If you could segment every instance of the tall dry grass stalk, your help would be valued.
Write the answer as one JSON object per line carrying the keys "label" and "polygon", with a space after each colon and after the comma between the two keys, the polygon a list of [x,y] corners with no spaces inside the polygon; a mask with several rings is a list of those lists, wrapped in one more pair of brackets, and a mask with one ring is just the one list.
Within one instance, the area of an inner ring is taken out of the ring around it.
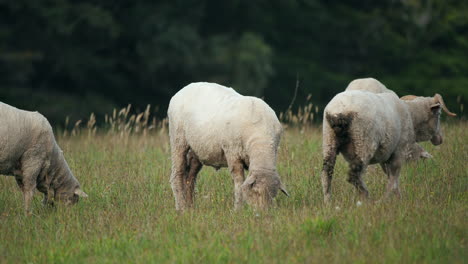
{"label": "tall dry grass stalk", "polygon": [[66,118],[65,123],[65,128],[63,134],[64,137],[70,136],[77,136],[86,133],[89,138],[94,137],[97,133],[115,136],[121,139],[126,139],[131,135],[135,135],[145,137],[151,133],[159,133],[161,134],[166,133],[168,125],[167,118],[159,119],[151,115],[151,106],[147,105],[145,111],[140,113],[131,113],[132,109],[132,105],[130,103],[128,106],[121,109],[114,109],[111,114],[104,114],[104,124],[99,125],[95,114],[91,113],[90,117],[87,119],[86,126],[83,126],[84,122],[81,120],[76,121],[72,129],[68,132],[69,117]]}
{"label": "tall dry grass stalk", "polygon": [[286,125],[286,127],[290,126],[297,127],[301,129],[312,125],[314,121],[317,117],[319,109],[318,106],[314,106],[311,100],[312,95],[310,94],[306,97],[306,102],[304,106],[298,108],[295,114],[290,106],[285,112],[281,112],[279,116],[280,121]]}
{"label": "tall dry grass stalk", "polygon": [[[62,134],[63,137],[74,136],[85,134],[90,138],[95,137],[97,133],[102,134],[106,134],[116,136],[122,139],[126,139],[131,135],[135,135],[145,137],[152,133],[156,133],[163,134],[167,133],[168,127],[168,118],[158,119],[151,114],[151,105],[147,105],[145,111],[138,113],[132,113],[132,105],[131,104],[119,110],[114,108],[111,114],[104,114],[104,124],[99,124],[95,114],[91,113],[87,121],[81,120],[76,121],[72,128],[68,129],[70,118],[67,116],[65,120],[65,128]],[[317,115],[319,108],[310,102],[311,96],[310,93],[306,99],[306,105],[299,108],[295,114],[290,107],[286,112],[280,112],[279,119],[285,127],[293,127],[301,129],[312,125]]]}

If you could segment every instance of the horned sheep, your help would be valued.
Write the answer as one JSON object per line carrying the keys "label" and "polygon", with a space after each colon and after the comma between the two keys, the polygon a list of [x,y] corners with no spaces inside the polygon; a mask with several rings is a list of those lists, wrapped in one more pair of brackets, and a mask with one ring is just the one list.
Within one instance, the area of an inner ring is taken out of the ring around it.
{"label": "horned sheep", "polygon": [[56,141],[51,127],[46,118],[37,112],[32,112],[21,110],[1,102],[0,104],[0,174],[10,176],[14,176],[18,185],[23,193],[25,210],[27,214],[31,214],[31,203],[35,188],[44,194],[44,204],[53,204],[54,200],[70,204],[76,203],[80,197],[88,197],[81,189],[79,183],[72,173]]}
{"label": "horned sheep", "polygon": [[361,177],[369,164],[375,164],[379,163],[389,179],[384,197],[388,197],[393,192],[399,196],[398,180],[401,167],[405,159],[405,152],[412,143],[430,140],[435,145],[442,144],[442,137],[439,126],[441,109],[451,116],[456,116],[446,108],[441,96],[437,94],[433,97],[418,97],[411,100],[401,100],[393,93],[374,93],[367,91],[356,90],[339,93],[331,100],[324,110],[323,133],[323,167],[321,177],[325,203],[329,203],[331,199],[331,182],[337,154],[341,153],[349,165],[348,182],[355,186],[362,198],[368,198],[368,191]]}
{"label": "horned sheep", "polygon": [[[243,96],[231,89],[218,84],[201,82],[187,85],[173,96],[169,105],[168,112],[172,165],[172,169],[170,181],[175,198],[176,210],[183,210],[193,206],[194,202],[194,191],[197,175],[203,165],[211,166],[217,169],[221,167],[228,167],[234,182],[234,205],[237,210],[245,202],[256,208],[264,208],[269,206],[279,190],[287,194],[286,190],[282,184],[276,168],[277,151],[282,131],[282,127],[274,111],[262,100],[254,97]],[[245,180],[244,169],[249,169],[249,174]]]}
{"label": "horned sheep", "polygon": [[[357,79],[350,82],[345,90],[346,91],[351,91],[355,90],[366,91],[376,93],[391,93],[397,96],[395,92],[389,89],[379,81],[373,78],[363,78],[361,79]],[[423,149],[418,143],[409,144],[405,152],[405,161],[415,161],[421,159],[428,159],[432,158],[432,155]],[[399,98],[405,100],[409,100],[414,99],[414,96],[409,95]]]}

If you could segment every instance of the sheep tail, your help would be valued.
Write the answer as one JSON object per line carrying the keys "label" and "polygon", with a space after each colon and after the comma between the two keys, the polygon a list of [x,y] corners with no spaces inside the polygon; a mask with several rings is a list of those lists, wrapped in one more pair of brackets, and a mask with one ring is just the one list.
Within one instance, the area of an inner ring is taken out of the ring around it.
{"label": "sheep tail", "polygon": [[349,129],[351,125],[354,118],[355,114],[350,112],[351,113],[345,113],[333,114],[326,113],[326,119],[330,126],[333,130],[338,138],[347,138],[349,135]]}

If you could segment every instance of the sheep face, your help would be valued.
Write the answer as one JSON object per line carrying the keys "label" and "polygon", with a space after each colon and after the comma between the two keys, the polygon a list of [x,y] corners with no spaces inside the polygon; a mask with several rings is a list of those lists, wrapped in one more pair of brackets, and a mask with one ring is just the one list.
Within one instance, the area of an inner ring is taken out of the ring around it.
{"label": "sheep face", "polygon": [[289,195],[284,187],[281,182],[278,174],[276,171],[272,172],[261,172],[253,171],[247,178],[241,187],[242,191],[243,199],[246,203],[253,207],[257,209],[265,209],[271,206],[273,199],[277,194],[280,189],[284,194]]}
{"label": "sheep face", "polygon": [[78,187],[76,187],[73,191],[73,189],[70,191],[61,191],[57,193],[55,199],[60,202],[66,205],[71,205],[76,204],[79,200],[80,197],[88,197],[86,193],[85,193]]}
{"label": "sheep face", "polygon": [[436,104],[430,107],[430,109],[427,113],[425,121],[419,126],[419,137],[425,141],[430,140],[433,145],[440,145],[443,141],[443,139],[440,128],[440,119],[441,109],[440,105]]}
{"label": "sheep face", "polygon": [[[417,141],[425,141],[430,140],[433,145],[440,145],[443,141],[442,135],[440,129],[440,115],[442,110],[450,116],[457,116],[448,110],[440,94],[435,94],[433,98],[424,98],[422,99],[424,103],[428,110],[426,112],[426,118],[423,119],[421,124],[417,125]],[[401,99],[408,101],[416,100],[419,98],[415,96],[405,96],[406,100],[404,97]]]}

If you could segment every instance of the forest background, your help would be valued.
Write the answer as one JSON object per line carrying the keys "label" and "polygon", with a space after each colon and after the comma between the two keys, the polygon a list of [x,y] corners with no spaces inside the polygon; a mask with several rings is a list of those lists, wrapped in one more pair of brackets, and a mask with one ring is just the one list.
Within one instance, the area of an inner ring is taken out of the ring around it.
{"label": "forest background", "polygon": [[451,0],[389,0],[385,1],[269,0],[195,1],[191,0],[143,1],[120,0],[78,1],[64,0],[42,1],[0,1],[0,101],[25,109],[41,111],[55,126],[62,126],[67,115],[71,121],[86,118],[93,111],[99,118],[117,108],[132,104],[133,111],[142,112],[151,103],[155,116],[164,117],[170,97],[190,82],[205,81],[216,82],[233,88],[243,94],[261,97],[279,113],[287,110],[294,97],[293,111],[306,104],[307,97],[320,111],[333,96],[343,90],[351,80],[364,77],[375,77],[400,95],[410,94],[433,96],[436,92],[442,94],[449,108],[461,116],[466,115],[463,107],[468,97],[468,2]]}

